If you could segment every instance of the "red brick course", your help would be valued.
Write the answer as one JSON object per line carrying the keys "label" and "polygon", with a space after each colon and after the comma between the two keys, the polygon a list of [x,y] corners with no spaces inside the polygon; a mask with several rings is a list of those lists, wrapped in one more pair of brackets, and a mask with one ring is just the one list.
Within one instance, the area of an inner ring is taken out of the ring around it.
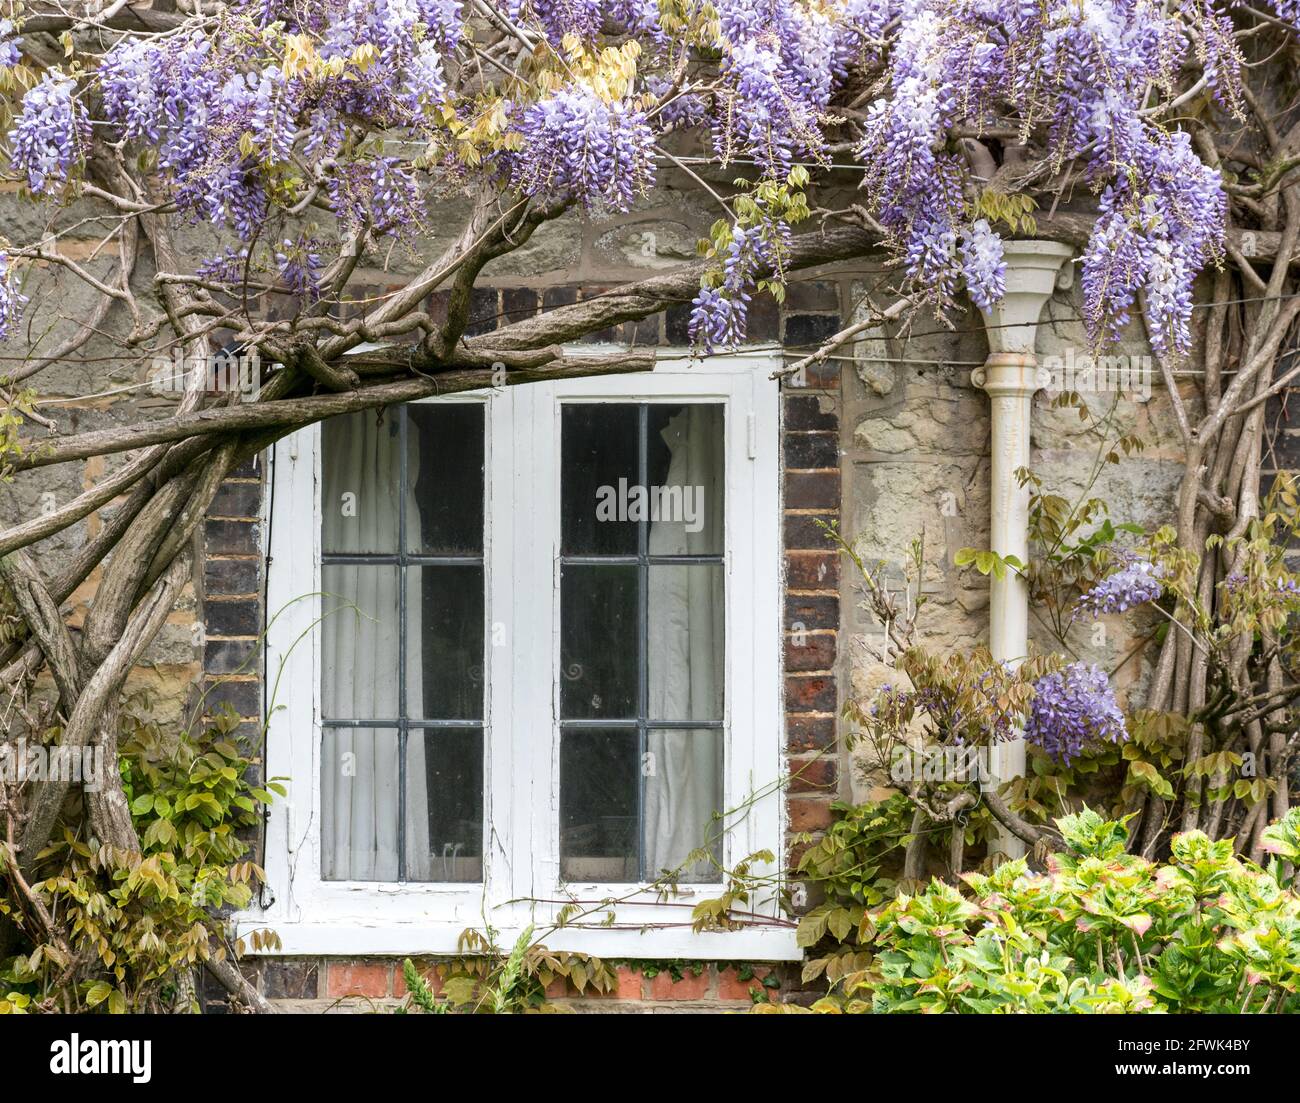
{"label": "red brick course", "polygon": [[357,961],[330,961],[327,968],[325,993],[327,997],[336,998],[352,996],[361,996],[371,998],[382,998],[389,995],[392,963],[381,958]]}
{"label": "red brick course", "polygon": [[662,971],[650,980],[648,997],[653,1000],[670,1000],[677,1001],[706,999],[711,985],[713,970],[706,968],[697,976],[689,970],[684,971],[680,980],[675,979],[670,971]]}
{"label": "red brick course", "polygon": [[770,971],[765,968],[752,969],[752,974],[748,980],[740,980],[740,970],[734,967],[726,967],[719,972],[717,999],[727,1001],[743,1001],[747,1003],[753,1003],[752,993],[763,990],[762,980]]}

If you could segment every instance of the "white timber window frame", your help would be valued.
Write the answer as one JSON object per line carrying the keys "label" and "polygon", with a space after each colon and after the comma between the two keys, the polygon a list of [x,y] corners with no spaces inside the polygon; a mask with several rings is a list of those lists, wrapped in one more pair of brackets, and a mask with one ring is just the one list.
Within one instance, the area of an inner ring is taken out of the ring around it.
{"label": "white timber window frame", "polygon": [[[321,877],[321,498],[320,425],[308,426],[277,443],[269,458],[267,507],[266,776],[287,779],[288,794],[267,812],[264,903],[237,916],[239,933],[270,929],[279,937],[279,955],[453,954],[464,929],[491,926],[506,947],[531,923],[549,948],[613,957],[689,957],[713,960],[797,960],[793,923],[781,916],[775,893],[751,902],[752,923],[728,932],[692,932],[690,911],[696,902],[721,894],[722,884],[684,883],[664,902],[658,889],[630,884],[564,884],[560,876],[559,827],[560,417],[568,403],[721,403],[725,420],[725,580],[724,809],[730,813],[722,852],[725,867],[758,850],[771,850],[779,862],[754,869],[775,879],[783,850],[785,756],[782,706],[779,389],[769,375],[780,362],[769,354],[717,357],[701,362],[667,352],[652,372],[550,381],[426,400],[482,403],[485,408],[485,563],[484,863],[482,883],[324,881]],[[566,902],[620,901],[595,911],[579,925],[549,929]]]}

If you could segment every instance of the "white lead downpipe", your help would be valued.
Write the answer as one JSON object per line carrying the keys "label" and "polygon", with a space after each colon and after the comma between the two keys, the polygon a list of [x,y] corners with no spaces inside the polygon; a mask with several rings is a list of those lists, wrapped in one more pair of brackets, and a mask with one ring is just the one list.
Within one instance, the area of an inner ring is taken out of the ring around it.
{"label": "white lead downpipe", "polygon": [[[1002,557],[1013,556],[1023,563],[1028,561],[1028,489],[1020,487],[1014,472],[1030,463],[1031,410],[1033,393],[1050,382],[1036,361],[1035,346],[1039,317],[1056,284],[1061,267],[1071,255],[1072,248],[1052,241],[1007,241],[1005,245],[1006,291],[1002,300],[984,313],[990,354],[984,366],[972,372],[972,384],[988,392],[991,405],[991,487],[990,548]],[[1001,580],[990,575],[989,645],[994,659],[1018,665],[1028,652],[1028,592],[1025,580],[1011,570]],[[1025,749],[1022,737],[993,748],[990,758],[992,788],[1025,773]],[[1011,858],[1024,854],[1023,842],[1000,828],[998,850]]]}

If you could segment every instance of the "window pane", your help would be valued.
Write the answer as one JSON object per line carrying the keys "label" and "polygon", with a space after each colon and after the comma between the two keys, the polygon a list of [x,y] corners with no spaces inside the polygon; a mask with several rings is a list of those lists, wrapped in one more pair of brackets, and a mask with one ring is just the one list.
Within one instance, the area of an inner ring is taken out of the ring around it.
{"label": "window pane", "polygon": [[328,419],[322,425],[322,548],[326,554],[395,553],[398,547],[398,515],[396,509],[400,483],[399,412],[393,409],[378,416],[370,410]]}
{"label": "window pane", "polygon": [[398,880],[398,829],[399,803],[398,734],[396,730],[326,727],[323,733],[321,763],[322,827],[321,877],[325,880],[390,881]]}
{"label": "window pane", "polygon": [[635,718],[637,710],[639,653],[638,640],[638,568],[634,566],[564,566],[561,576],[561,716],[567,719],[608,718]]}
{"label": "window pane", "polygon": [[648,718],[652,720],[721,720],[723,715],[724,675],[724,620],[723,567],[719,564],[691,564],[676,566],[651,565],[648,570]]}
{"label": "window pane", "polygon": [[[723,879],[720,871],[722,822],[713,817],[723,811],[722,736],[720,729],[673,730],[651,730],[647,732],[646,755],[642,767],[644,782],[645,878],[652,881],[669,869],[680,882],[716,882]],[[713,857],[713,863],[703,857],[680,869],[690,853],[702,847]]]}
{"label": "window pane", "polygon": [[650,555],[721,555],[724,549],[724,437],[723,406],[716,404],[652,405],[648,406],[647,471],[650,528],[647,547]]}
{"label": "window pane", "polygon": [[630,489],[639,482],[639,410],[636,404],[565,404],[562,409],[562,551],[564,555],[635,554],[638,548],[637,525],[626,508]]}
{"label": "window pane", "polygon": [[483,793],[483,735],[481,729],[411,729],[407,738],[407,881],[476,882],[482,881]]}
{"label": "window pane", "polygon": [[638,881],[638,737],[635,728],[620,730],[567,730],[562,733],[560,765],[561,805],[560,859],[562,880],[573,882],[616,882],[629,883]]}
{"label": "window pane", "polygon": [[484,510],[484,407],[478,403],[422,404],[408,406],[408,476],[411,486],[407,499],[407,550],[417,555],[480,555],[483,548]]}
{"label": "window pane", "polygon": [[322,570],[322,659],[321,692],[322,712],[325,719],[396,719],[399,714],[399,570],[395,565],[323,565]]}
{"label": "window pane", "polygon": [[484,572],[481,566],[439,565],[407,568],[407,687],[406,716],[413,719],[481,719],[483,715],[484,679]]}
{"label": "window pane", "polygon": [[[722,822],[716,817],[723,811],[722,732],[716,729],[652,729],[647,732],[645,757],[639,756],[637,731],[632,729],[569,729],[562,732],[560,775],[561,787],[561,878],[571,882],[632,882],[657,879],[667,871],[680,882],[715,882],[720,880]],[[688,857],[700,849],[706,854],[687,864]],[[644,873],[637,869],[641,850],[644,854]]]}

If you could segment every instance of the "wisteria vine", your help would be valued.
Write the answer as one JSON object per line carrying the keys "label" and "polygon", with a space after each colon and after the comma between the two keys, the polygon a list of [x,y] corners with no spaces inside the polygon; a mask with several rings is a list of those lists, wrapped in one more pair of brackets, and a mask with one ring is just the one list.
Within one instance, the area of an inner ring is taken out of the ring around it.
{"label": "wisteria vine", "polygon": [[[904,264],[912,296],[947,310],[961,290],[986,311],[1004,294],[1005,265],[996,211],[1000,169],[1021,160],[1078,177],[1096,196],[1097,223],[1082,258],[1086,319],[1097,342],[1115,339],[1140,305],[1156,350],[1177,355],[1190,348],[1193,281],[1222,251],[1227,206],[1220,172],[1203,160],[1165,105],[1178,95],[1183,67],[1194,60],[1218,111],[1238,110],[1241,63],[1229,10],[1215,0],[720,0],[507,0],[496,18],[528,53],[528,80],[485,66],[462,0],[244,0],[169,33],[123,33],[91,63],[43,70],[21,58],[22,24],[0,19],[0,68],[31,68],[7,138],[12,171],[36,196],[61,198],[75,188],[93,141],[122,143],[155,159],[169,201],[182,212],[224,228],[302,291],[304,270],[276,262],[277,242],[352,236],[412,238],[424,224],[428,196],[477,176],[517,194],[572,201],[595,213],[628,211],[655,183],[665,134],[693,128],[713,164],[763,181],[786,182],[793,166],[849,165],[860,173],[861,209]],[[732,209],[731,245],[693,303],[692,339],[709,348],[739,343],[771,233]],[[333,224],[290,225],[294,217],[324,210]],[[1295,20],[1292,0],[1274,0],[1280,21]]]}

